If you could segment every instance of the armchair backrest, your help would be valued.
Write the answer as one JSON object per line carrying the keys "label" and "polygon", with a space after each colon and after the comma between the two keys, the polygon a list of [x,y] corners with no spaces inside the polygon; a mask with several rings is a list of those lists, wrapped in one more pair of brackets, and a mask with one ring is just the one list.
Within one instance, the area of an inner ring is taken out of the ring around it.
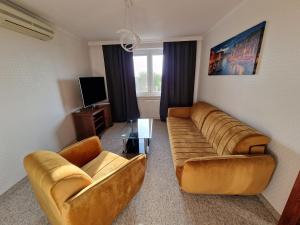
{"label": "armchair backrest", "polygon": [[99,137],[95,136],[88,138],[69,146],[60,151],[59,154],[73,164],[79,167],[81,167],[98,156],[101,153],[102,149],[101,143]]}
{"label": "armchair backrest", "polygon": [[26,170],[34,192],[42,208],[47,214],[51,224],[54,225],[62,225],[61,216],[61,210],[64,202],[77,193],[92,183],[91,177],[82,170],[69,162],[57,153],[46,151],[38,151],[26,156],[24,160],[24,166]]}

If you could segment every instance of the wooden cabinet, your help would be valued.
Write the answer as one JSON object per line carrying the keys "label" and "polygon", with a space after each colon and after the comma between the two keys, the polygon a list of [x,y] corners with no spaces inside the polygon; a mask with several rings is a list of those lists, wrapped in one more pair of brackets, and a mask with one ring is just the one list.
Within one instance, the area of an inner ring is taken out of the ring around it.
{"label": "wooden cabinet", "polygon": [[111,113],[110,104],[101,104],[103,105],[98,105],[93,108],[83,109],[77,111],[72,114],[74,122],[77,138],[78,141],[93,136],[100,136],[103,131],[107,128],[113,125],[112,120]]}

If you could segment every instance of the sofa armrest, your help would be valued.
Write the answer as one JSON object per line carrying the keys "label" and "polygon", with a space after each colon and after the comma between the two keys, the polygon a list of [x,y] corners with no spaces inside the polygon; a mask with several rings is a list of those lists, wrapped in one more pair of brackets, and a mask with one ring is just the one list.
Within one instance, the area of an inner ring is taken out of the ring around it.
{"label": "sofa armrest", "polygon": [[114,219],[136,194],[139,190],[143,182],[146,168],[146,160],[145,155],[140,155],[128,161],[123,167],[100,180],[98,180],[65,202],[65,206],[63,212],[62,212],[68,224],[77,225],[105,225],[111,224]]}
{"label": "sofa armrest", "polygon": [[275,162],[272,156],[268,155],[229,155],[227,156],[216,156],[195,158],[185,161],[184,165],[179,174],[179,178],[183,191],[192,193],[215,194],[229,194],[252,195],[260,193],[265,189],[269,182],[275,168]]}
{"label": "sofa armrest", "polygon": [[191,112],[191,107],[175,107],[171,108],[168,108],[168,117],[173,117],[186,118],[190,118]]}
{"label": "sofa armrest", "polygon": [[70,162],[75,165],[79,167],[81,167],[98,156],[102,151],[102,148],[101,143],[99,137],[95,136],[83,140],[65,148],[61,151],[58,153]]}

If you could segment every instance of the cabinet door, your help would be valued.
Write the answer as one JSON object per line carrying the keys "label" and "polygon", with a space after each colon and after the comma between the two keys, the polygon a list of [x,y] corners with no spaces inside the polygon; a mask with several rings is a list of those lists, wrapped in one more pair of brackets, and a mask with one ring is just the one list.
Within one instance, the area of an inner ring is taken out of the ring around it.
{"label": "cabinet door", "polygon": [[92,115],[89,115],[75,114],[73,117],[78,141],[82,140],[89,137],[94,136],[96,133],[94,125],[94,123]]}
{"label": "cabinet door", "polygon": [[104,108],[104,110],[105,124],[106,128],[109,127],[111,127],[113,125],[112,121],[111,110],[110,105],[106,105]]}

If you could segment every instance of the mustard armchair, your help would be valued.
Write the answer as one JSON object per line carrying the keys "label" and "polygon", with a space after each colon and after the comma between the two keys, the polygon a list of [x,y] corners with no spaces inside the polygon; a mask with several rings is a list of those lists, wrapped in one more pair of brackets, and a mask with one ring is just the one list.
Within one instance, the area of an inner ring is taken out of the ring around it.
{"label": "mustard armchair", "polygon": [[98,137],[93,137],[84,140],[64,149],[59,153],[47,151],[39,151],[32,153],[25,157],[24,162],[24,166],[36,197],[41,207],[48,217],[49,221],[52,225],[108,225],[112,223],[115,218],[124,208],[140,189],[144,179],[146,163],[146,159],[144,155],[139,155],[134,158],[129,160],[107,151],[104,151]]}

